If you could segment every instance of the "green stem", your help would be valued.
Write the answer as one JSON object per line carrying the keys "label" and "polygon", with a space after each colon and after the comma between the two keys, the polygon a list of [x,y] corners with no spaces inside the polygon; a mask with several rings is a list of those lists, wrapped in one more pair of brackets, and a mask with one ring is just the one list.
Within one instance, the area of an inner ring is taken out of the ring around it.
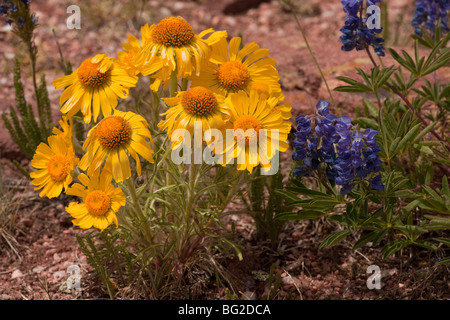
{"label": "green stem", "polygon": [[170,78],[169,88],[170,92],[170,97],[175,97],[177,93],[178,89],[178,85],[177,70],[173,70],[175,71],[172,71]]}
{"label": "green stem", "polygon": [[340,108],[337,104],[334,99],[331,91],[329,87],[323,72],[317,60],[315,55],[310,46],[305,33],[296,14],[292,4],[291,4],[289,0],[288,2],[284,1],[289,7],[290,10],[295,20],[304,40],[310,54],[313,59],[316,66],[321,76],[321,77],[325,84],[330,97],[331,101],[333,105],[337,110],[338,115],[342,114],[341,113]]}
{"label": "green stem", "polygon": [[189,82],[188,79],[184,78],[182,78],[181,91],[185,91],[187,90],[188,82]]}
{"label": "green stem", "polygon": [[132,200],[132,204],[135,210],[138,215],[140,220],[144,225],[144,230],[146,234],[147,238],[150,242],[151,244],[153,241],[153,237],[148,223],[144,213],[141,208],[139,204],[138,198],[136,192],[135,187],[131,179],[129,179],[125,180],[126,183]]}
{"label": "green stem", "polygon": [[378,91],[375,91],[375,97],[376,95],[378,105],[380,110],[382,109],[382,105],[381,100],[379,96]]}
{"label": "green stem", "polygon": [[238,178],[236,181],[236,182],[228,192],[227,196],[222,204],[220,208],[220,212],[219,214],[223,213],[223,212],[228,204],[232,199],[235,194],[241,186],[241,181],[243,174],[244,176],[245,171],[240,171],[238,174]]}
{"label": "green stem", "polygon": [[[169,91],[170,89],[170,97],[175,97],[177,93],[178,89],[178,83],[177,74],[177,70],[173,70],[170,77]],[[167,171],[166,176],[167,187],[168,186],[173,184],[173,180],[170,174]],[[169,170],[170,168],[169,164],[166,165],[168,165],[167,169]]]}

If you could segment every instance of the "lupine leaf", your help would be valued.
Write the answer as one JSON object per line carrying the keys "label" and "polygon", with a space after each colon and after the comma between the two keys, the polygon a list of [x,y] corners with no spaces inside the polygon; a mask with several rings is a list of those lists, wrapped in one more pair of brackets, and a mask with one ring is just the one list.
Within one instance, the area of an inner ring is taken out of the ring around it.
{"label": "lupine leaf", "polygon": [[397,239],[385,245],[381,250],[381,251],[384,255],[385,258],[406,247],[406,246],[410,245],[411,242],[409,240],[401,239]]}
{"label": "lupine leaf", "polygon": [[323,240],[319,247],[320,248],[329,247],[334,245],[343,239],[347,236],[353,232],[349,229],[345,229],[340,231],[339,231],[332,234]]}

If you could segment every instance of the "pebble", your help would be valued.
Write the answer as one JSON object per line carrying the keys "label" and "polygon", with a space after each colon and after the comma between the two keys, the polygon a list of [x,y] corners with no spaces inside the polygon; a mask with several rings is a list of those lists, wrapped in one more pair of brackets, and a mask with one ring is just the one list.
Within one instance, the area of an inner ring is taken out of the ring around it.
{"label": "pebble", "polygon": [[11,279],[15,279],[17,278],[24,277],[23,273],[18,269],[17,269],[13,271],[11,275]]}
{"label": "pebble", "polygon": [[31,270],[35,273],[39,274],[46,268],[43,266],[36,266],[38,267],[35,267]]}
{"label": "pebble", "polygon": [[57,254],[59,253],[54,253],[53,258],[53,260],[57,263],[61,261],[61,257]]}

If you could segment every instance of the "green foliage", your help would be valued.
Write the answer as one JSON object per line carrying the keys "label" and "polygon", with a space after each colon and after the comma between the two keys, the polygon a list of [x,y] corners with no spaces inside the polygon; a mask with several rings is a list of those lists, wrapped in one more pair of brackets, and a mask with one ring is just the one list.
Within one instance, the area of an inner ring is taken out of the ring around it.
{"label": "green foliage", "polygon": [[[252,179],[250,183],[250,191],[249,198],[251,214],[255,220],[255,224],[258,236],[265,240],[269,239],[273,246],[276,246],[278,242],[278,235],[284,223],[281,219],[275,219],[276,214],[286,210],[283,197],[276,191],[283,188],[283,177],[280,167],[277,173],[273,175],[265,176],[260,174],[260,169],[259,167],[252,173]],[[267,202],[263,200],[267,198]]]}
{"label": "green foliage", "polygon": [[14,71],[14,85],[16,96],[16,107],[10,106],[10,112],[9,117],[5,114],[2,115],[3,120],[13,140],[18,146],[23,154],[28,158],[31,159],[37,147],[41,142],[45,142],[50,134],[53,126],[51,115],[51,109],[45,82],[45,77],[43,74],[38,90],[39,91],[37,104],[38,108],[38,123],[36,120],[34,112],[31,104],[27,103],[25,96],[24,88],[21,79],[20,64],[16,59]]}
{"label": "green foliage", "polygon": [[0,249],[2,253],[9,255],[13,255],[22,260],[22,255],[19,249],[20,246],[14,235],[15,233],[15,225],[18,212],[20,208],[20,200],[14,199],[14,190],[4,184],[1,168],[0,166]]}
{"label": "green foliage", "polygon": [[[434,252],[443,244],[448,246],[450,240],[435,235],[439,231],[447,232],[450,228],[450,192],[448,179],[450,160],[450,149],[446,122],[448,118],[450,90],[449,84],[444,84],[434,79],[425,79],[419,87],[415,85],[417,81],[448,65],[450,60],[450,50],[447,45],[450,38],[450,33],[442,38],[438,32],[436,40],[419,39],[415,36],[414,54],[412,56],[404,49],[400,54],[392,49],[388,50],[399,65],[380,68],[370,56],[374,66],[369,73],[356,67],[357,74],[363,79],[359,80],[348,77],[337,77],[348,85],[336,87],[335,91],[359,93],[374,93],[377,99],[377,104],[367,99],[362,99],[362,106],[356,107],[356,117],[352,122],[362,129],[370,128],[378,131],[377,142],[381,149],[380,156],[384,163],[381,169],[382,181],[385,187],[384,191],[369,190],[363,183],[357,184],[349,195],[338,195],[335,187],[326,181],[318,179],[319,191],[308,188],[299,179],[291,179],[290,184],[283,190],[278,191],[296,211],[278,213],[276,218],[282,220],[302,220],[326,217],[341,226],[339,231],[333,233],[323,240],[320,247],[329,247],[350,236],[357,237],[352,249],[359,248],[369,243],[374,247],[380,245],[382,254],[387,257],[411,245],[418,246]],[[429,50],[427,56],[420,56],[419,45],[425,45]],[[388,90],[391,94],[382,101],[379,93],[380,89]],[[438,261],[442,264],[450,262],[448,257]],[[415,93],[415,97],[407,98],[411,93]]]}

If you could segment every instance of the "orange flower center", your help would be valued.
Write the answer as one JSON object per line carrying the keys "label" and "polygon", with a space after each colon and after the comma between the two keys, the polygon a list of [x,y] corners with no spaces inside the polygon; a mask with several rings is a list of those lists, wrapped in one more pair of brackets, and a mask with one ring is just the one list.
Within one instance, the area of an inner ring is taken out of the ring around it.
{"label": "orange flower center", "polygon": [[194,38],[195,34],[190,24],[186,22],[183,18],[179,17],[172,17],[161,20],[156,26],[153,31],[151,36],[153,42],[167,46],[171,46],[180,47],[185,45],[189,43]]}
{"label": "orange flower center", "polygon": [[241,62],[235,61],[229,61],[222,64],[218,69],[216,75],[218,81],[220,85],[228,90],[232,91],[236,91],[244,89],[248,83],[250,79],[250,74],[248,70]]}
{"label": "orange flower center", "polygon": [[55,181],[60,182],[65,180],[69,172],[69,162],[65,156],[59,154],[54,156],[49,160],[49,161],[47,165],[47,169],[51,178]]}
{"label": "orange flower center", "polygon": [[98,125],[96,131],[96,135],[99,141],[100,145],[107,149],[114,149],[124,145],[131,139],[132,130],[127,120],[119,116],[111,116],[102,120]]}
{"label": "orange flower center", "polygon": [[100,62],[96,63],[92,63],[90,59],[86,59],[81,65],[78,69],[78,78],[81,83],[90,88],[96,88],[104,84],[110,77],[110,71],[104,72],[105,73],[100,72]]}
{"label": "orange flower center", "polygon": [[181,103],[186,112],[198,116],[206,116],[214,112],[218,104],[217,98],[212,91],[206,88],[202,87],[194,87],[182,93],[181,99]]}
{"label": "orange flower center", "polygon": [[88,210],[91,214],[98,215],[103,215],[109,210],[111,206],[111,202],[109,196],[104,192],[100,190],[94,190],[87,195],[85,199],[85,204]]}
{"label": "orange flower center", "polygon": [[[259,131],[262,127],[262,123],[255,117],[251,115],[247,115],[241,117],[235,121],[233,126],[235,131],[236,139],[239,141],[243,141],[245,138],[245,143],[248,147],[250,141],[258,142]],[[243,129],[242,130],[237,129]]]}

